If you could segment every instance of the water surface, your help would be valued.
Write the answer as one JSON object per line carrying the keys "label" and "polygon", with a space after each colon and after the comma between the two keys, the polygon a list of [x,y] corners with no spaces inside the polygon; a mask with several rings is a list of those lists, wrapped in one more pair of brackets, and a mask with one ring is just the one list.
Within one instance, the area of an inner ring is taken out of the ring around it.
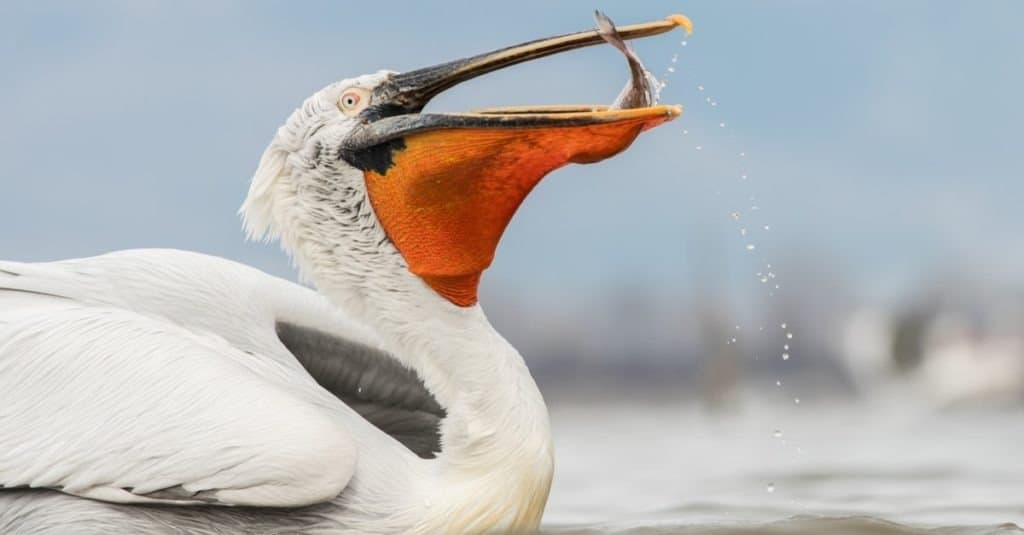
{"label": "water surface", "polygon": [[867,402],[759,402],[754,395],[735,410],[711,411],[696,403],[554,403],[552,408],[557,460],[555,480],[544,525],[550,533],[673,533],[696,534],[745,533],[936,533],[947,534],[1024,533],[1018,526],[1024,525],[1024,411],[1019,406],[943,409],[894,400]]}

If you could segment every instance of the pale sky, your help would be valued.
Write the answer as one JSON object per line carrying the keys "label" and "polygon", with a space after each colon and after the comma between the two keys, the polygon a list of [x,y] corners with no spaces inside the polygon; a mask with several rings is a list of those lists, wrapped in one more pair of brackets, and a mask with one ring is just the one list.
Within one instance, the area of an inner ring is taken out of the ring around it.
{"label": "pale sky", "polygon": [[[277,247],[245,243],[236,212],[260,155],[278,125],[308,95],[331,81],[384,68],[406,70],[540,37],[589,28],[592,8],[601,8],[620,24],[653,20],[678,11],[692,17],[696,32],[681,46],[682,32],[646,40],[636,45],[651,71],[662,76],[673,54],[680,54],[662,100],[687,107],[678,121],[643,136],[631,150],[608,162],[560,170],[544,180],[513,222],[484,285],[530,298],[569,296],[625,285],[688,290],[704,285],[749,285],[765,261],[807,270],[839,271],[864,293],[894,292],[936,272],[961,271],[1018,281],[1024,280],[1024,152],[1019,145],[1024,116],[1023,2],[760,1],[644,2],[522,0],[515,2],[158,2],[126,1],[3,3],[0,7],[0,186],[0,258],[34,260],[82,256],[129,247],[180,247],[238,259],[274,273],[293,276]],[[530,103],[608,103],[628,76],[624,60],[609,46],[560,55],[488,76],[446,93],[431,107],[448,110]]]}

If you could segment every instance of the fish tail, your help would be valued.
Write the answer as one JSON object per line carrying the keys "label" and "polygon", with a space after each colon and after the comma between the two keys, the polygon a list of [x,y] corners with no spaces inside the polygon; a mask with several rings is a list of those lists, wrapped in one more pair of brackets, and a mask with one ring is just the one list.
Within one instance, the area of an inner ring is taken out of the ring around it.
{"label": "fish tail", "polygon": [[594,15],[598,33],[606,42],[623,52],[629,54],[630,50],[627,45],[618,32],[612,20],[605,14],[599,10],[595,10]]}

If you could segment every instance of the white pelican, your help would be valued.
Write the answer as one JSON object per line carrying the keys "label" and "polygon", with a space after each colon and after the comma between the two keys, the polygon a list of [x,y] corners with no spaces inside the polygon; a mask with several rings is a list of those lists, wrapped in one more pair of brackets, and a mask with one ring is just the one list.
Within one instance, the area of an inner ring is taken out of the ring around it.
{"label": "white pelican", "polygon": [[[589,31],[536,41],[407,73],[379,72],[333,83],[307,99],[277,132],[262,157],[241,211],[250,237],[277,239],[322,294],[223,259],[172,250],[125,251],[92,258],[37,264],[0,262],[0,486],[0,533],[190,533],[285,532],[424,533],[534,530],[541,519],[552,477],[553,453],[545,404],[520,355],[491,327],[476,300],[477,285],[510,218],[533,186],[550,171],[571,162],[593,163],[624,150],[640,132],[678,116],[677,106],[508,108],[456,114],[420,113],[430,98],[462,81],[516,63],[601,42],[598,32]],[[666,20],[618,28],[626,39],[658,34],[689,21],[675,15]]]}

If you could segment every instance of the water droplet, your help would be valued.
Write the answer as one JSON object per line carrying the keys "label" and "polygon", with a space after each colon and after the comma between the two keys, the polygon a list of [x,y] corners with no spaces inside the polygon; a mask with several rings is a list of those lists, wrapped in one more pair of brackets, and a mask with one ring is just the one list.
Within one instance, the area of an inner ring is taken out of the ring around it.
{"label": "water droplet", "polygon": [[706,97],[705,101],[709,103],[713,100],[712,99],[711,97]]}
{"label": "water droplet", "polygon": [[723,122],[720,122],[719,125],[720,128],[725,128],[726,126],[727,125]]}
{"label": "water droplet", "polygon": [[783,435],[782,431],[778,429],[775,429],[773,432],[773,437],[776,438],[781,438]]}
{"label": "water droplet", "polygon": [[757,247],[753,244],[747,244],[746,246],[746,250],[751,251],[755,250],[756,248]]}
{"label": "water droplet", "polygon": [[791,358],[790,357],[789,353],[782,353],[782,360],[787,361]]}
{"label": "water droplet", "polygon": [[741,157],[745,157],[745,152],[740,152],[739,155]]}
{"label": "water droplet", "polygon": [[775,484],[771,482],[769,482],[766,488],[766,491],[769,493],[774,493],[775,489]]}
{"label": "water droplet", "polygon": [[743,180],[747,180],[748,176],[747,174],[741,174],[740,178]]}
{"label": "water droplet", "polygon": [[790,347],[789,344],[784,344],[783,348],[788,351]]}
{"label": "water droplet", "polygon": [[753,205],[749,208],[753,211],[755,211],[759,210],[759,206],[757,205]]}
{"label": "water droplet", "polygon": [[736,343],[737,342],[737,338],[736,337],[732,337],[731,340],[732,343]]}
{"label": "water droplet", "polygon": [[798,397],[793,399],[795,404],[800,404],[800,398]]}
{"label": "water droplet", "polygon": [[680,42],[680,45],[684,47],[687,46],[687,41],[684,40]]}
{"label": "water droplet", "polygon": [[731,212],[730,216],[736,221],[740,221],[739,220],[741,216],[739,212]]}
{"label": "water droplet", "polygon": [[697,88],[699,91],[703,92],[704,90],[704,86],[702,85],[698,85]]}
{"label": "water droplet", "polygon": [[777,387],[781,387],[782,386],[782,382],[779,380],[777,380],[775,384],[776,384]]}
{"label": "water droplet", "polygon": [[788,339],[792,339],[793,338],[793,334],[791,332],[787,332],[786,334],[786,338]]}
{"label": "water droplet", "polygon": [[686,129],[684,129],[683,132],[684,135],[688,135],[688,130]]}
{"label": "water droplet", "polygon": [[747,234],[747,230],[746,228],[742,228],[738,230],[740,231],[741,236],[745,236]]}
{"label": "water droplet", "polygon": [[774,287],[775,289],[779,289],[780,287],[777,283]]}
{"label": "water droplet", "polygon": [[673,63],[677,63],[679,55],[678,56],[678,53],[672,55],[671,62]]}
{"label": "water droplet", "polygon": [[768,281],[768,278],[765,276],[761,276],[760,278],[760,282],[765,283],[769,282]]}
{"label": "water droplet", "polygon": [[363,389],[362,388],[360,385],[358,388],[357,386],[357,393],[360,393],[361,394]]}
{"label": "water droplet", "polygon": [[768,272],[768,276],[773,279],[777,277],[776,276],[773,272]]}
{"label": "water droplet", "polygon": [[697,151],[701,151],[703,146],[699,145],[695,147]]}
{"label": "water droplet", "polygon": [[786,329],[787,325],[786,323],[781,323],[780,327],[783,329]]}
{"label": "water droplet", "polygon": [[675,71],[675,68],[670,66],[670,67],[667,68],[667,72],[672,73],[676,72]]}
{"label": "water droplet", "polygon": [[717,102],[715,101],[713,101],[709,104],[713,107],[716,107],[717,106]]}
{"label": "water droplet", "polygon": [[764,225],[763,228],[766,231],[770,231],[771,229],[770,225]]}

